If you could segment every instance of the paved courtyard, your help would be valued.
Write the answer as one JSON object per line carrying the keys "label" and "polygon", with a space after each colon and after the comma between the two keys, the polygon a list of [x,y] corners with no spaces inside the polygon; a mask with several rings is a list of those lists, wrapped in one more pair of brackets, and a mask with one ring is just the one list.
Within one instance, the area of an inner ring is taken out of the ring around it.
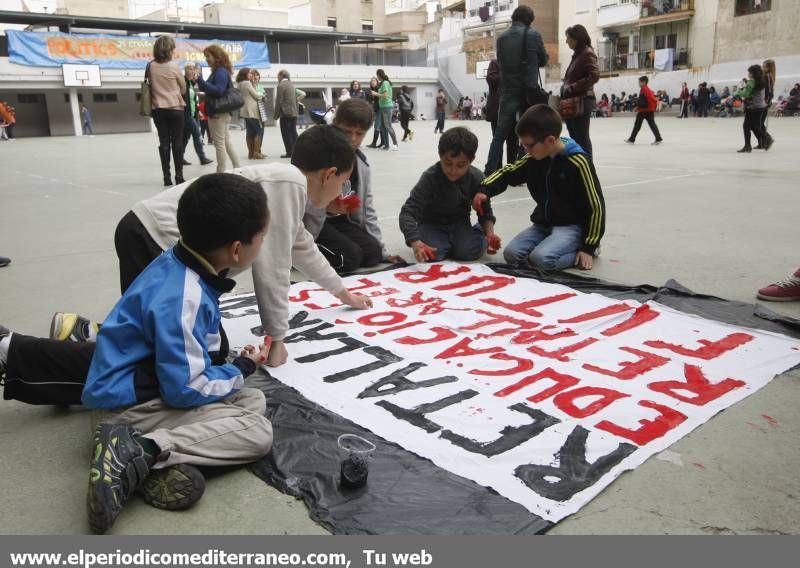
{"label": "paved courtyard", "polygon": [[[627,284],[661,284],[671,277],[694,291],[752,303],[757,289],[800,267],[800,163],[796,160],[800,118],[770,119],[769,129],[778,141],[769,153],[736,154],[742,144],[741,119],[658,119],[666,143],[656,147],[646,126],[634,147],[622,143],[633,123],[631,115],[592,121],[595,158],[607,205],[606,234],[592,276]],[[134,203],[161,190],[155,133],[110,135],[87,138],[57,137],[0,142],[0,254],[14,261],[0,272],[0,323],[20,332],[45,335],[54,310],[73,311],[101,320],[119,296],[118,275],[113,243],[114,226]],[[770,385],[724,412],[634,471],[624,474],[581,511],[552,529],[555,534],[800,533],[800,412],[800,369],[776,378]],[[84,503],[90,440],[89,415],[85,410],[36,407],[5,401],[0,404],[1,533],[68,534],[87,532]],[[137,500],[121,515],[114,528],[115,534],[325,534],[324,530],[309,519],[304,504],[274,490],[243,469],[215,473],[200,504],[184,513],[164,513]],[[416,135],[396,152],[366,149],[373,171],[376,204],[388,249],[411,259],[397,224],[398,210],[422,171],[437,160],[433,121],[412,122]],[[528,223],[532,203],[525,188],[512,188],[494,202],[498,233],[506,242]],[[446,122],[471,127],[482,141],[476,164],[482,170],[491,137],[488,122]],[[277,127],[266,131],[264,150],[273,158],[283,152]],[[800,303],[767,306],[780,313],[800,319]],[[186,178],[214,171],[212,167],[187,166]],[[249,273],[239,278],[237,292],[253,289]],[[232,132],[241,156],[246,154],[243,132]],[[186,157],[196,165],[198,159],[190,149]],[[484,260],[502,261],[501,254]]]}

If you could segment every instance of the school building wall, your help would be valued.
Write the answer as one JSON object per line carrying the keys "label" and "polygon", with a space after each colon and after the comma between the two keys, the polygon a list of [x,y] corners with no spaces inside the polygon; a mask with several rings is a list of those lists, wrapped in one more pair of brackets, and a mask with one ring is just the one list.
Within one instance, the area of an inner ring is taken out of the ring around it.
{"label": "school building wall", "polygon": [[[70,90],[64,87],[61,69],[54,67],[32,67],[13,64],[5,57],[0,57],[0,100],[6,100],[16,108],[18,124],[15,133],[18,137],[74,135],[71,106],[65,96]],[[138,114],[137,96],[143,72],[138,70],[101,69],[102,88],[77,88],[92,115],[95,134],[135,132],[144,132],[152,130],[151,120]],[[359,80],[363,87],[367,86],[377,67],[354,65],[291,65],[287,64],[259,70],[266,89],[277,86],[277,73],[281,68],[289,71],[293,81],[298,88],[321,94],[309,100],[309,109],[323,107],[321,92],[326,93],[329,101],[335,101],[334,93],[344,87],[349,87],[351,80]],[[396,88],[404,84],[409,85],[417,116],[422,113],[428,120],[435,116],[435,95],[438,88],[438,69],[429,67],[407,67],[383,66]]]}

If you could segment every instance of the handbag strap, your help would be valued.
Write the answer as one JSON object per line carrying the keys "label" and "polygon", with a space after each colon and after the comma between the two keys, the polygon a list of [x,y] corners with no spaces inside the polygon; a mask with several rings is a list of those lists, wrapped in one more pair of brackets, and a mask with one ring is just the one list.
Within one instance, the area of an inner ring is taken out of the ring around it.
{"label": "handbag strap", "polygon": [[153,61],[149,61],[146,66],[145,73],[145,82],[150,83],[150,66],[152,62]]}
{"label": "handbag strap", "polygon": [[[526,72],[528,64],[527,55],[527,32],[529,31],[529,27],[523,27],[523,36],[522,49],[521,60],[523,68],[523,77]],[[538,68],[538,66],[535,72],[538,86],[542,86],[541,79]]]}

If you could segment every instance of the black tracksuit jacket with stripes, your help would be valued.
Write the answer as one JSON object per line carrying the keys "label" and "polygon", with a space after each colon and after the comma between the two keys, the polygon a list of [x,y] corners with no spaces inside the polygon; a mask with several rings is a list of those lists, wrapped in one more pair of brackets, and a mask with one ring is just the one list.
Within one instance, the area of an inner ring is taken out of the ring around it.
{"label": "black tracksuit jacket with stripes", "polygon": [[528,155],[514,163],[509,164],[486,177],[482,184],[484,192],[491,198],[504,192],[508,186],[517,186],[525,183],[536,205],[530,219],[535,224],[550,227],[572,225],[580,225],[583,230],[583,242],[579,250],[594,255],[604,233],[606,212],[604,199],[599,181],[592,161],[572,139],[563,138],[565,149],[553,158],[537,160]]}

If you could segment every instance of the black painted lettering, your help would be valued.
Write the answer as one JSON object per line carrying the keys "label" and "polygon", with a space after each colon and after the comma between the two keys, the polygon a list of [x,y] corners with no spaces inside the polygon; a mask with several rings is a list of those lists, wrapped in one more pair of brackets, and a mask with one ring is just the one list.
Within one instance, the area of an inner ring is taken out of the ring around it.
{"label": "black painted lettering", "polygon": [[620,443],[615,450],[590,464],[586,460],[586,442],[589,431],[577,425],[558,452],[559,466],[532,464],[518,466],[515,470],[515,475],[519,478],[531,489],[543,497],[557,501],[565,501],[571,498],[577,493],[591,486],[609,471],[637,449],[635,445],[627,443]]}
{"label": "black painted lettering", "polygon": [[377,405],[385,409],[397,418],[405,421],[430,433],[440,430],[441,426],[430,420],[424,417],[426,414],[430,414],[447,407],[454,405],[478,395],[478,392],[471,389],[468,389],[434,402],[420,405],[410,409],[406,409],[393,404],[385,400],[376,402]]}
{"label": "black painted lettering", "polygon": [[405,391],[431,387],[436,385],[458,381],[458,378],[454,376],[444,376],[417,382],[407,379],[407,376],[416,371],[427,366],[426,364],[419,362],[415,362],[385,377],[380,379],[364,390],[358,396],[359,399],[374,397],[379,397],[394,395]]}
{"label": "black painted lettering", "polygon": [[503,453],[537,436],[546,429],[560,422],[558,418],[549,415],[538,409],[533,408],[524,403],[517,403],[508,408],[514,411],[524,413],[533,419],[532,423],[517,427],[507,426],[500,432],[501,436],[492,442],[483,443],[465,437],[446,429],[439,436],[470,452],[490,457]]}

